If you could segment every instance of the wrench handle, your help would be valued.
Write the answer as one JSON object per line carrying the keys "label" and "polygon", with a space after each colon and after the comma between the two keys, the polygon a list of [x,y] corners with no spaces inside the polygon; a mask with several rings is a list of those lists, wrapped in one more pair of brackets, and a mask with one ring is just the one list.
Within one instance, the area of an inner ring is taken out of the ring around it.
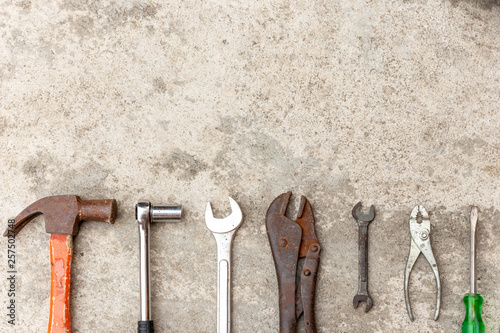
{"label": "wrench handle", "polygon": [[230,317],[229,319],[230,307],[230,267],[229,262],[225,260],[221,260],[219,263],[218,272],[218,333],[230,333]]}
{"label": "wrench handle", "polygon": [[231,304],[230,292],[231,286],[231,247],[232,239],[234,234],[214,234],[217,242],[218,253],[217,286],[217,333],[230,333],[231,326],[230,322]]}
{"label": "wrench handle", "polygon": [[50,240],[51,281],[50,313],[49,316],[48,333],[71,333],[70,304],[70,294],[71,268],[73,248],[73,235],[68,235],[52,234]]}
{"label": "wrench handle", "polygon": [[360,221],[358,221],[358,234],[359,232],[358,247],[358,293],[366,293],[368,285],[368,223]]}

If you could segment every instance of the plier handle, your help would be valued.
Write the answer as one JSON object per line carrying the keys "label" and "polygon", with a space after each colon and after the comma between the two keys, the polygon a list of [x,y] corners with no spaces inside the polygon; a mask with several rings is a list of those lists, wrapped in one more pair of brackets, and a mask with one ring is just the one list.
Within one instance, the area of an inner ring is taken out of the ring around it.
{"label": "plier handle", "polygon": [[[437,300],[436,311],[434,316],[434,320],[438,320],[441,301],[441,286],[438,267],[431,247],[430,236],[430,231],[431,233],[429,215],[423,206],[417,205],[412,211],[410,218],[410,227],[411,241],[410,252],[407,261],[405,272],[404,288],[405,294],[405,298],[408,314],[412,322],[414,319],[411,308],[408,289],[410,273],[417,259],[422,252],[429,263],[434,273],[437,284]],[[419,221],[418,216],[420,213],[421,221]]]}

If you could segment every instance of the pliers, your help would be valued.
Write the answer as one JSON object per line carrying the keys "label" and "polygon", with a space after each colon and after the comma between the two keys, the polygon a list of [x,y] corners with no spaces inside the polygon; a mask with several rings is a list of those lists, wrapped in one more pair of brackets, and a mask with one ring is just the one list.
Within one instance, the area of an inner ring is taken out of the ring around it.
{"label": "pliers", "polygon": [[[266,227],[277,273],[279,293],[280,333],[295,333],[298,319],[303,313],[306,333],[317,333],[314,312],[314,301],[316,281],[319,263],[319,256],[321,247],[316,235],[312,208],[307,198],[302,195],[296,221],[285,216],[291,192],[280,194],[271,204],[266,215]],[[298,285],[296,284],[297,274],[297,264],[299,258],[305,258]]]}
{"label": "pliers", "polygon": [[[410,252],[407,260],[404,284],[405,298],[407,310],[411,321],[414,320],[411,309],[408,287],[409,283],[409,277],[412,269],[421,252],[423,253],[430,265],[434,273],[437,284],[437,300],[436,311],[434,316],[434,320],[438,320],[441,301],[441,286],[438,267],[432,251],[430,240],[430,220],[427,212],[423,206],[417,205],[412,211],[410,218],[410,227],[411,241]],[[421,221],[419,221],[418,216],[420,213]]]}

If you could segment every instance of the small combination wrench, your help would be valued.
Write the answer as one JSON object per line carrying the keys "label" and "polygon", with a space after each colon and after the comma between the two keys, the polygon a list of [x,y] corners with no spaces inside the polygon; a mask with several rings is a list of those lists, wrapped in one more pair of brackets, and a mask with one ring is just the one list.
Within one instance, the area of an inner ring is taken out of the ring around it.
{"label": "small combination wrench", "polygon": [[353,300],[353,305],[355,309],[358,307],[360,302],[366,302],[365,313],[371,309],[373,302],[368,293],[368,224],[375,219],[375,209],[373,205],[371,205],[369,214],[365,214],[361,213],[361,202],[358,202],[354,207],[352,211],[352,216],[356,219],[358,226],[359,239],[358,240],[358,291]]}
{"label": "small combination wrench", "polygon": [[231,301],[230,297],[231,275],[231,245],[236,232],[243,220],[243,214],[238,204],[229,196],[232,213],[227,217],[223,219],[218,219],[214,218],[212,208],[210,202],[207,203],[205,215],[205,220],[207,228],[212,232],[217,244],[217,261],[218,265],[217,290],[217,333],[229,333],[231,325],[230,322],[230,305]]}

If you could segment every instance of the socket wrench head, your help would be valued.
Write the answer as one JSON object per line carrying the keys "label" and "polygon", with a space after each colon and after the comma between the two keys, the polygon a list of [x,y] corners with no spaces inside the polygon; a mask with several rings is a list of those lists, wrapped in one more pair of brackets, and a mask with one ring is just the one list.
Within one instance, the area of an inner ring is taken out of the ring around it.
{"label": "socket wrench head", "polygon": [[142,199],[137,202],[135,211],[136,213],[136,219],[140,225],[143,225],[152,222],[181,222],[182,214],[182,205],[170,205],[154,206],[147,200]]}
{"label": "socket wrench head", "polygon": [[165,205],[163,206],[151,206],[150,212],[151,216],[151,222],[181,222],[182,212],[182,205]]}

